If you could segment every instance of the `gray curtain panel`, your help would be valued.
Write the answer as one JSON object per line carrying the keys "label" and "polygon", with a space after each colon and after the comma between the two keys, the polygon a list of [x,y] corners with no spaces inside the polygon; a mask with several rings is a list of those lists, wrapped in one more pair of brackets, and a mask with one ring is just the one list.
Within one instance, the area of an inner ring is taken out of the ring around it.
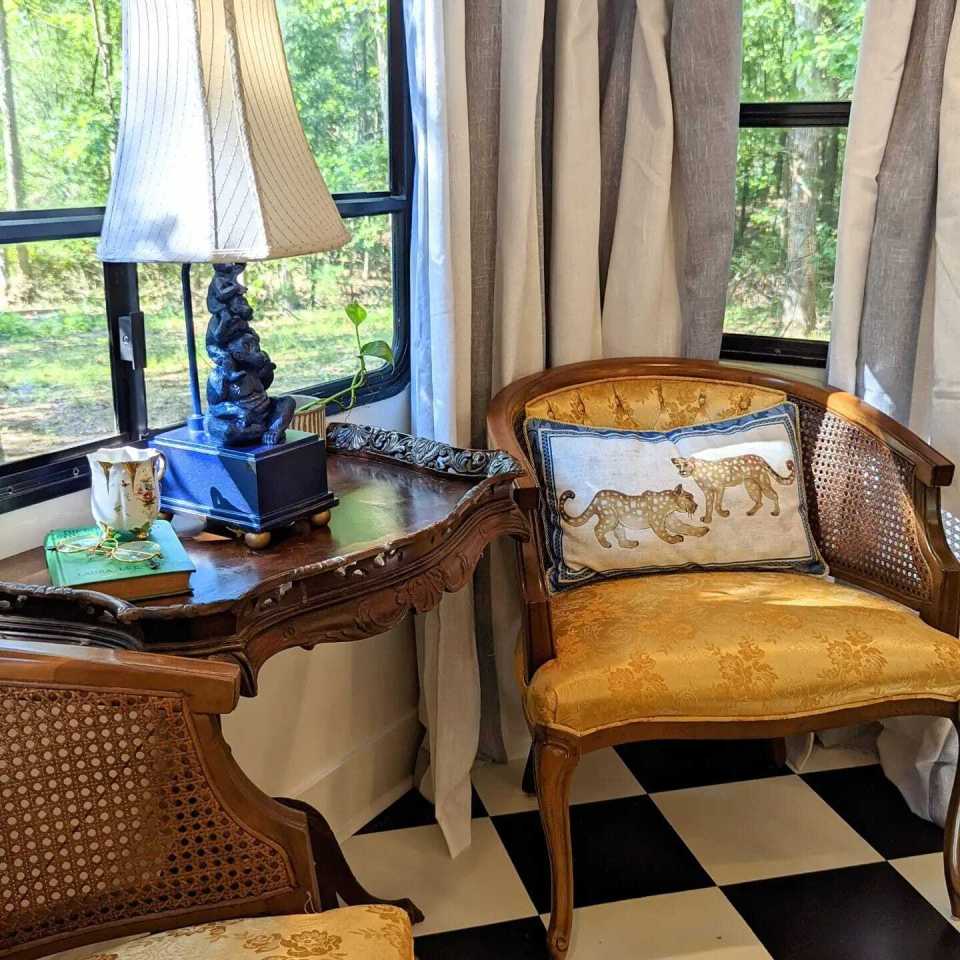
{"label": "gray curtain panel", "polygon": [[[471,338],[471,445],[482,448],[486,443],[486,408],[492,392],[493,321],[497,244],[500,114],[501,0],[475,0],[466,6],[466,68],[470,154],[472,319]],[[502,762],[507,758],[500,727],[500,701],[493,633],[489,554],[485,554],[474,573],[474,598],[475,630],[481,690],[481,714],[478,754],[481,758]]]}
{"label": "gray curtain panel", "polygon": [[[683,319],[683,354],[714,359],[719,355],[734,227],[736,152],[739,108],[742,16],[740,0],[673,0],[670,36],[664,37],[661,55],[669,62],[673,93],[675,177],[683,206],[677,273]],[[501,88],[502,28],[515,0],[473,0],[466,4],[466,69],[470,160],[472,330],[471,437],[474,446],[484,445],[486,408],[494,390],[495,311],[501,106],[510,91]],[[605,288],[613,239],[617,226],[637,8],[637,0],[597,0],[601,184],[599,252],[601,298]],[[482,705],[479,755],[485,759],[504,761],[506,753],[500,730],[500,703],[493,626],[489,560],[483,559],[474,577],[476,634]],[[546,0],[540,70],[540,194],[538,198],[543,251],[541,264],[529,266],[547,274],[542,290],[549,291],[552,191],[554,95],[558,5],[572,0]],[[549,325],[550,307],[544,304]]]}
{"label": "gray curtain panel", "polygon": [[735,222],[735,188],[738,124],[730,121],[739,114],[741,63],[742,10],[739,0],[675,0],[670,45],[670,64],[673,94],[675,150],[685,227],[681,238],[680,295],[683,324],[683,351],[685,356],[714,360],[719,356]]}
{"label": "gray curtain panel", "polygon": [[617,212],[626,130],[629,83],[632,59],[636,5],[618,0],[600,0],[598,41],[599,45],[600,95],[601,198],[600,213],[600,281],[601,299],[605,289]]}
{"label": "gray curtain panel", "polygon": [[858,351],[856,393],[905,424],[909,421],[917,346],[934,224],[938,166],[941,98],[948,43],[955,13],[956,0],[917,0],[899,93],[877,181],[878,190],[875,218],[869,253]]}

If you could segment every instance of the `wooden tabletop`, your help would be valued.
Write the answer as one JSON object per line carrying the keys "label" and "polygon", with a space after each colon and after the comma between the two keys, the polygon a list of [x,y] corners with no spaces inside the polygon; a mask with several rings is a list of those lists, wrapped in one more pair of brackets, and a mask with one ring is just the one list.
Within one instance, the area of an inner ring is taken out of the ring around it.
{"label": "wooden tabletop", "polygon": [[197,569],[191,577],[192,594],[132,603],[89,591],[51,587],[41,547],[0,561],[0,634],[23,638],[59,640],[79,634],[83,642],[176,654],[232,659],[244,669],[244,693],[255,693],[257,671],[269,656],[287,647],[354,639],[385,631],[412,609],[423,612],[435,606],[443,592],[464,586],[486,545],[500,535],[526,536],[527,528],[511,497],[512,482],[522,471],[513,459],[497,451],[470,451],[359,425],[331,424],[327,437],[329,486],[339,498],[328,529],[299,524],[265,551],[255,552],[237,540],[184,540],[184,544]]}
{"label": "wooden tabletop", "polygon": [[[197,569],[190,579],[192,594],[137,602],[141,608],[181,606],[201,608],[233,601],[254,594],[273,579],[297,578],[370,547],[381,547],[440,523],[452,513],[458,501],[476,485],[470,480],[440,477],[414,468],[335,454],[328,459],[328,483],[341,502],[332,512],[329,528],[312,528],[306,523],[299,524],[285,537],[280,537],[272,549],[252,551],[239,540],[183,540],[183,544]],[[49,585],[43,547],[39,547],[0,561],[0,581]]]}

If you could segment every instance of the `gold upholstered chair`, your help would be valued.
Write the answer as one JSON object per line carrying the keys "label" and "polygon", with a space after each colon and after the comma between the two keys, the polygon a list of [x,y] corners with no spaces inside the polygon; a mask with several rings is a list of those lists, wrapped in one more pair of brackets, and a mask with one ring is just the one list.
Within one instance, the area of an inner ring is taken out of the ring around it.
{"label": "gold upholstered chair", "polygon": [[6,641],[0,623],[0,958],[26,960],[68,950],[71,960],[249,960],[336,957],[345,960],[413,960],[413,939],[407,912],[384,904],[317,911],[336,902],[335,895],[319,886],[306,814],[266,797],[240,772],[220,734],[220,715],[233,710],[239,695],[239,669],[234,665],[49,642]]}
{"label": "gold upholstered chair", "polygon": [[[553,958],[563,958],[570,942],[574,882],[568,806],[571,777],[582,753],[620,743],[656,739],[782,738],[787,735],[898,715],[928,714],[957,720],[960,697],[960,570],[947,545],[940,519],[940,488],[952,483],[953,465],[908,430],[849,394],[706,362],[654,359],[594,361],[556,368],[513,383],[493,399],[488,416],[489,440],[526,465],[529,474],[516,482],[515,499],[528,516],[534,537],[519,548],[526,620],[518,650],[525,713],[532,732],[536,788],[550,860],[553,898],[547,945]],[[604,427],[662,430],[736,416],[780,403],[785,396],[799,407],[803,475],[812,531],[836,581],[795,572],[683,572],[596,581],[555,594],[547,588],[539,490],[522,431],[527,416]],[[960,843],[957,826],[960,789],[955,787],[946,827],[945,874],[953,914],[960,917]]]}

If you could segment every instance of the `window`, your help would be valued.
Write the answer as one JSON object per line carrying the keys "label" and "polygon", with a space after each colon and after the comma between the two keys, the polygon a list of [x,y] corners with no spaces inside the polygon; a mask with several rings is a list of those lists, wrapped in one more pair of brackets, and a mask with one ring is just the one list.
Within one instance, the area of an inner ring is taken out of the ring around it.
{"label": "window", "polygon": [[863,19],[864,0],[744,0],[742,97],[737,169],[735,234],[724,331],[722,356],[727,359],[758,360],[822,367],[826,365],[836,250],[840,189],[847,128]]}
{"label": "window", "polygon": [[[109,442],[137,441],[184,421],[189,405],[179,269],[176,265],[99,264],[95,256],[115,144],[120,90],[120,0],[32,0],[30,4],[0,2],[0,115],[5,122],[0,171],[0,249],[0,513],[89,485],[85,452]],[[251,265],[244,275],[262,342],[280,367],[273,391],[323,395],[337,390],[354,362],[355,345],[342,306],[357,298],[370,312],[364,334],[393,342],[396,364],[375,370],[358,399],[364,403],[398,392],[407,382],[409,223],[413,157],[400,0],[277,0],[294,92],[304,129],[352,237],[343,249],[320,255]],[[193,287],[202,379],[208,368],[202,347],[208,267],[195,266]],[[146,350],[146,368],[134,370],[121,348],[125,334]],[[143,312],[143,328],[127,319]]]}

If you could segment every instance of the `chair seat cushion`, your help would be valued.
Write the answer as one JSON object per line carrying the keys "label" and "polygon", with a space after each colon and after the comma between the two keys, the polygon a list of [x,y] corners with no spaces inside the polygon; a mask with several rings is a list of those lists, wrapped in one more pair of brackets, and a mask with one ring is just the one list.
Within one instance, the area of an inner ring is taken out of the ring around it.
{"label": "chair seat cushion", "polygon": [[925,624],[912,612],[893,601],[825,579],[796,573],[734,571],[670,574],[595,583],[551,597],[550,608],[557,657],[537,670],[526,691],[525,705],[530,721],[583,734],[605,727],[637,721],[664,719],[679,721],[788,718],[895,700],[921,697],[949,701],[960,700],[960,641]]}
{"label": "chair seat cushion", "polygon": [[371,905],[342,908],[321,913],[231,920],[178,929],[98,948],[89,948],[92,952],[79,955],[85,960],[413,960],[413,936],[408,914],[396,907]]}

